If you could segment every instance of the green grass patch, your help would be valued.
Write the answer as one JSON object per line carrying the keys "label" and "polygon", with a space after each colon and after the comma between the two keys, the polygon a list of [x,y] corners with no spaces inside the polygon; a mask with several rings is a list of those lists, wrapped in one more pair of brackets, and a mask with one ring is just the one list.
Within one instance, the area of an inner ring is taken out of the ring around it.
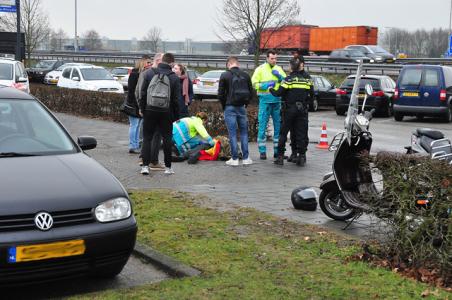
{"label": "green grass patch", "polygon": [[361,262],[350,262],[346,259],[360,250],[359,244],[352,239],[332,233],[318,227],[294,223],[249,209],[239,209],[223,212],[200,207],[196,203],[194,196],[176,192],[160,191],[134,192],[132,196],[136,216],[139,226],[139,241],[184,263],[192,266],[202,271],[202,275],[194,278],[172,279],[159,283],[130,289],[116,290],[82,296],[88,299],[345,299],[408,299],[419,298],[422,293],[428,289],[432,291],[428,297],[447,299],[451,294],[411,280],[385,269],[373,267]]}

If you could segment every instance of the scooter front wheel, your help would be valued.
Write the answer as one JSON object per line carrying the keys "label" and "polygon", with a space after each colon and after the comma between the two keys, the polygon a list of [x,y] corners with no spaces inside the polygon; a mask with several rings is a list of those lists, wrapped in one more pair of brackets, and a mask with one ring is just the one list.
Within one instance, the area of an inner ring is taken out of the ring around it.
{"label": "scooter front wheel", "polygon": [[347,205],[344,200],[342,195],[338,189],[333,190],[322,190],[319,197],[319,203],[320,207],[325,214],[332,219],[341,221],[345,221],[355,216],[356,212],[354,209]]}

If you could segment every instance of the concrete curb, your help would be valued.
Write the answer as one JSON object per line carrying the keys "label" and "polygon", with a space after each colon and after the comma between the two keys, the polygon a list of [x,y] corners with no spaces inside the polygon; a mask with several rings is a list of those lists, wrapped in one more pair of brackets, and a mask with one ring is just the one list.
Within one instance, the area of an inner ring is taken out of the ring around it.
{"label": "concrete curb", "polygon": [[199,276],[202,272],[184,264],[149,247],[141,244],[137,242],[133,251],[134,255],[154,265],[167,273],[171,276],[179,278],[186,277]]}

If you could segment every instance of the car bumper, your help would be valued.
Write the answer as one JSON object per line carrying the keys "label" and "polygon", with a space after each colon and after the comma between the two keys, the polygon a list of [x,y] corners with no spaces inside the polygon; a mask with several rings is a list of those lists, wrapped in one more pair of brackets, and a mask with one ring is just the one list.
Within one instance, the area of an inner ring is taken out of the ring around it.
{"label": "car bumper", "polygon": [[437,107],[417,106],[412,106],[400,105],[394,104],[393,108],[394,112],[401,113],[407,115],[416,115],[420,114],[425,115],[430,115],[434,116],[443,115],[448,113],[448,107],[444,106]]}
{"label": "car bumper", "polygon": [[194,86],[193,89],[194,94],[197,95],[204,95],[217,96],[218,94],[218,89],[214,88],[201,88]]}
{"label": "car bumper", "polygon": [[58,83],[58,79],[54,79],[44,78],[44,83],[47,84],[52,85],[56,85]]}
{"label": "car bumper", "polygon": [[[372,97],[372,98],[367,98],[365,108],[373,109],[374,107],[377,111],[378,110],[385,108],[387,103],[387,98],[381,97],[375,97],[377,98]],[[336,97],[336,107],[348,107],[349,105],[350,100],[351,99],[347,98],[338,97],[337,99]],[[359,107],[362,108],[363,100],[364,99],[360,99],[358,100],[359,104]]]}
{"label": "car bumper", "polygon": [[45,77],[45,74],[35,74],[33,73],[28,75],[29,79],[29,81],[38,82],[43,82]]}
{"label": "car bumper", "polygon": [[[29,284],[92,274],[108,269],[123,268],[133,250],[136,238],[137,228],[135,219],[132,217],[123,221],[104,224],[96,223],[67,227],[55,228],[47,232],[37,231],[19,231],[2,233],[0,240],[0,286],[9,286]],[[8,248],[27,245],[35,245],[80,239],[84,241],[86,249],[83,255],[72,256],[61,258],[54,258],[29,262],[7,263]]]}

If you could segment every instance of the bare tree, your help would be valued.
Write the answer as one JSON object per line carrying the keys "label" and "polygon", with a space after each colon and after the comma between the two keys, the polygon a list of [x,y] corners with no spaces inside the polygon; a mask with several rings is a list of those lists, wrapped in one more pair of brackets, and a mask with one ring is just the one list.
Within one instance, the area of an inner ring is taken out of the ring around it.
{"label": "bare tree", "polygon": [[51,30],[50,35],[50,46],[51,50],[60,50],[64,48],[64,43],[67,38],[68,40],[68,36],[64,30],[60,28],[58,31],[55,31]]}
{"label": "bare tree", "polygon": [[142,42],[142,48],[149,50],[154,53],[158,52],[158,47],[161,41],[162,33],[162,32],[161,28],[157,27],[151,27],[147,32],[145,36],[143,37]]}
{"label": "bare tree", "polygon": [[92,29],[93,30],[89,30],[83,34],[84,45],[87,50],[95,51],[98,50],[102,50],[102,43],[101,38],[98,32],[97,31]]}
{"label": "bare tree", "polygon": [[231,39],[237,41],[242,41],[246,40],[250,42],[250,46],[254,51],[254,59],[256,67],[259,62],[260,46],[263,45],[265,47],[272,34],[266,36],[266,40],[262,40],[262,31],[267,28],[272,28],[272,32],[275,32],[299,17],[300,11],[300,7],[297,0],[223,0],[223,6],[218,12],[220,16],[217,21],[222,33],[219,37],[223,40]]}
{"label": "bare tree", "polygon": [[390,52],[396,54],[401,53],[405,53],[412,57],[439,57],[444,54],[448,47],[448,34],[447,30],[441,28],[437,29],[433,29],[428,31],[424,29],[420,29],[411,32],[406,30],[396,28],[392,28],[383,34],[382,43],[388,48]]}
{"label": "bare tree", "polygon": [[[41,0],[21,0],[20,4],[21,8],[21,31],[24,32],[25,38],[25,48],[28,60],[29,61],[32,52],[43,42],[49,37],[49,29],[48,16],[42,9]],[[0,17],[0,27],[8,31],[15,32],[17,29],[17,19],[16,14],[8,13]]]}

